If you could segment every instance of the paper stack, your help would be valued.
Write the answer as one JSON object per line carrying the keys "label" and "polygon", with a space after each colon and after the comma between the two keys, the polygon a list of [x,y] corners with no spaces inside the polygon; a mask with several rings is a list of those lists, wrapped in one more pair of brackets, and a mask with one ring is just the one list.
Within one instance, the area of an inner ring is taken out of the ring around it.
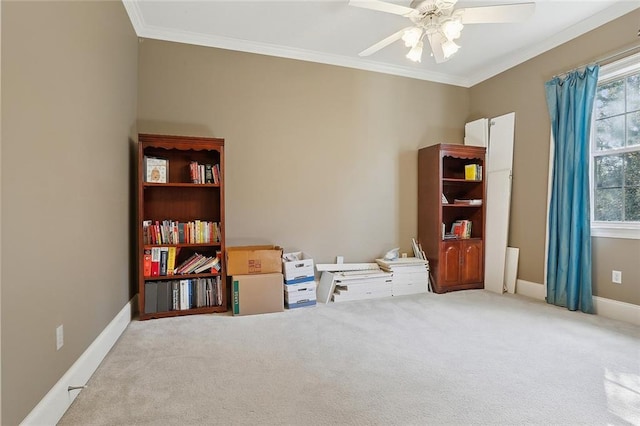
{"label": "paper stack", "polygon": [[376,261],[383,271],[392,272],[392,295],[395,296],[424,293],[428,291],[429,281],[429,268],[427,260],[420,259],[413,257],[408,258],[400,258],[393,260],[376,259]]}

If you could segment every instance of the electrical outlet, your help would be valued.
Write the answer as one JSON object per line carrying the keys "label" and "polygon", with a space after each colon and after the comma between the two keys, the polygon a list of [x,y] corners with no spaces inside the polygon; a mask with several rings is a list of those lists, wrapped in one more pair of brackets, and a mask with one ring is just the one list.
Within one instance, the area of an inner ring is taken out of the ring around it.
{"label": "electrical outlet", "polygon": [[56,329],[56,350],[60,350],[62,347],[64,343],[63,326],[64,325],[59,325]]}
{"label": "electrical outlet", "polygon": [[612,282],[617,284],[621,284],[622,282],[622,275],[621,271],[612,270]]}

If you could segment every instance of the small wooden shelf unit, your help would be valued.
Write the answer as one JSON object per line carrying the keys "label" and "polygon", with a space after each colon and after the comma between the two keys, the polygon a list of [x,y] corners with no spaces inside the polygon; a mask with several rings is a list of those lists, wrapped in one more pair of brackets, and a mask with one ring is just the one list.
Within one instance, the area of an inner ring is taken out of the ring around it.
{"label": "small wooden shelf unit", "polygon": [[[225,250],[224,181],[224,139],[199,137],[138,134],[137,206],[136,223],[137,243],[136,257],[139,298],[140,320],[184,315],[223,312],[227,311],[226,272],[223,266],[218,274],[208,273],[149,276],[144,275],[144,254],[154,247],[175,247],[177,252],[175,264],[178,265],[195,253],[214,257],[218,251],[223,254]],[[173,309],[157,312],[145,312],[145,283],[203,278],[216,278],[221,277],[221,303],[217,306],[192,307],[188,309]],[[143,221],[154,221],[170,220],[185,223],[198,220],[219,223],[220,241],[202,243],[144,244]],[[144,156],[163,158],[168,160],[167,183],[153,183],[145,182]],[[193,183],[189,165],[193,160],[201,164],[219,164],[219,183]]]}
{"label": "small wooden shelf unit", "polygon": [[[465,165],[479,165],[484,171],[485,159],[485,147],[479,147],[449,144],[439,144],[420,149],[418,155],[418,238],[428,259],[432,278],[432,288],[438,293],[466,289],[479,289],[484,287],[484,235],[485,213],[485,186],[484,173],[476,180],[465,179]],[[450,234],[452,225],[457,220],[471,220],[471,233],[470,238],[444,239],[443,230]],[[453,203],[457,200],[481,200],[479,204]],[[449,203],[443,202],[443,193]]]}

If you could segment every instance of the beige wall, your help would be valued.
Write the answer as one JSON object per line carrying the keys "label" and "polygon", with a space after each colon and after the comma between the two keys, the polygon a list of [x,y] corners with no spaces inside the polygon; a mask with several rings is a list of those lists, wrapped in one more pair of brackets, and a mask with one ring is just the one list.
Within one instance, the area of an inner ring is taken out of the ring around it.
{"label": "beige wall", "polygon": [[140,132],[216,136],[226,139],[226,222],[227,240],[230,245],[259,242],[278,244],[289,250],[305,250],[319,263],[333,262],[336,255],[344,255],[346,262],[369,262],[396,246],[408,251],[417,231],[417,148],[441,142],[461,143],[469,105],[467,89],[333,66],[145,39],[140,45],[138,126]]}
{"label": "beige wall", "polygon": [[[638,41],[637,33],[640,20],[640,9],[622,17],[471,88],[470,93],[470,119],[497,116],[512,111],[516,111],[516,128],[514,154],[514,171],[509,246],[520,247],[519,271],[518,275],[520,279],[537,283],[544,283],[545,222],[546,210],[550,127],[543,84],[557,74],[605,56]],[[594,293],[598,296],[640,305],[640,241],[593,238],[594,268]],[[623,274],[623,286],[611,284],[611,269],[621,270]]]}
{"label": "beige wall", "polygon": [[[2,1],[2,156],[1,160],[2,234],[2,318],[2,425],[16,425],[28,414],[126,304],[132,295],[129,284],[130,270],[129,229],[130,136],[135,135],[137,80],[137,39],[121,2],[10,2]],[[56,352],[55,328],[64,324],[64,346]]]}

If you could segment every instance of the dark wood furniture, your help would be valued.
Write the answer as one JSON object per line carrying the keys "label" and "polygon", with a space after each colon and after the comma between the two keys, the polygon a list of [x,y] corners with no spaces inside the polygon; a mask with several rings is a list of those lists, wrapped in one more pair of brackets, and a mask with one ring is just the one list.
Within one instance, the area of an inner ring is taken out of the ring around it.
{"label": "dark wood furniture", "polygon": [[[158,276],[144,276],[144,254],[155,246],[174,246],[177,252],[175,264],[179,265],[195,253],[214,257],[218,251],[223,255],[225,249],[224,180],[224,139],[197,137],[139,134],[138,149],[137,195],[137,248],[136,252],[140,319],[145,319],[204,313],[223,312],[227,310],[226,272],[223,266],[219,274],[206,273]],[[145,312],[145,284],[152,282],[204,278],[216,279],[220,275],[222,300],[219,306],[210,306],[179,310],[167,310],[159,312]],[[161,221],[169,220],[185,223],[199,220],[219,223],[220,236],[218,242],[196,243],[178,242],[171,244],[145,244],[143,230],[143,221]],[[167,183],[150,183],[145,181],[144,156],[164,158],[168,160]],[[203,164],[219,164],[219,183],[193,183],[189,165],[194,161]]]}
{"label": "dark wood furniture", "polygon": [[[481,178],[476,180],[465,179],[465,165],[479,165],[484,171],[485,159],[485,148],[450,144],[439,144],[420,149],[418,155],[418,238],[428,259],[432,278],[432,288],[438,293],[464,289],[479,289],[484,287],[484,234],[485,212],[485,180]],[[444,239],[444,233],[451,233],[452,224],[457,220],[470,220],[472,224],[470,238]],[[480,205],[454,201],[454,200],[482,200]],[[448,202],[444,202],[444,196]]]}

